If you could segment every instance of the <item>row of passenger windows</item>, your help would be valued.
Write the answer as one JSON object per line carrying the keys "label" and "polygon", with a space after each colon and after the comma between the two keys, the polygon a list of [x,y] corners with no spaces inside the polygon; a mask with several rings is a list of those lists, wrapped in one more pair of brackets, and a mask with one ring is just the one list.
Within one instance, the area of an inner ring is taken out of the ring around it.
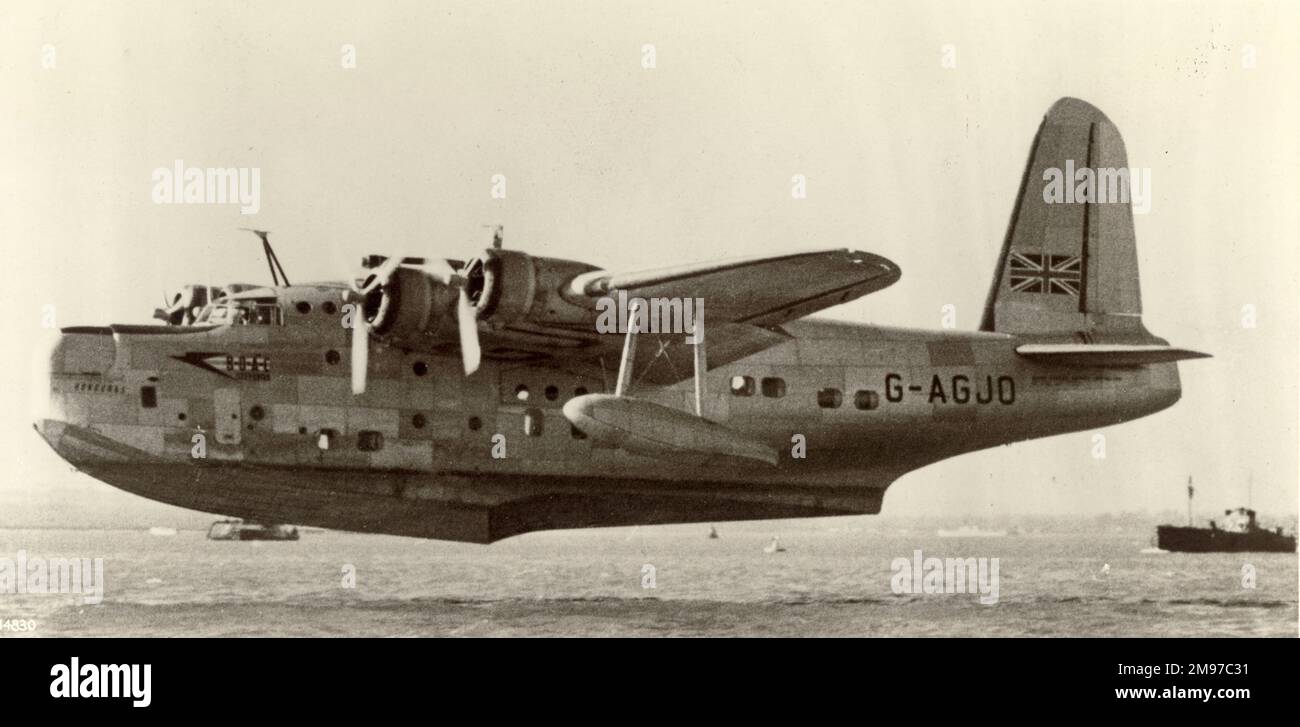
{"label": "row of passenger windows", "polygon": [[[730,389],[732,394],[741,397],[751,397],[759,390],[765,398],[783,398],[786,393],[786,382],[780,377],[765,377],[756,382],[753,377],[738,375],[731,378]],[[844,395],[838,388],[823,388],[817,392],[816,400],[819,407],[830,409],[839,408],[843,403]],[[873,410],[879,407],[879,394],[873,390],[859,390],[854,393],[853,401],[855,408],[862,410]]]}
{"label": "row of passenger windows", "polygon": [[764,397],[780,398],[786,395],[786,385],[783,379],[774,377],[763,377],[757,387],[753,377],[737,375],[731,378],[730,387],[733,395],[744,397],[753,396],[760,387]]}
{"label": "row of passenger windows", "polygon": [[[524,413],[523,430],[526,435],[532,437],[543,436],[545,415],[540,409],[528,408]],[[384,448],[384,439],[381,431],[362,430],[357,434],[357,449],[361,451],[378,451]],[[318,431],[318,447],[323,450],[331,449],[337,442],[340,435],[336,429],[326,428]],[[416,413],[412,418],[412,426],[421,430],[427,423],[425,415]],[[470,417],[467,421],[468,428],[474,432],[482,428],[482,422],[478,417]],[[573,439],[581,440],[587,438],[586,434],[570,424],[570,433]],[[259,420],[263,417],[255,414],[253,410],[261,410],[256,406],[250,412],[251,417]],[[306,427],[299,427],[299,433],[304,435],[307,431]]]}
{"label": "row of passenger windows", "polygon": [[[545,415],[540,409],[528,408],[524,412],[523,425],[524,434],[531,437],[539,437],[543,435]],[[383,433],[376,431],[359,431],[357,441],[357,448],[362,451],[378,451],[384,447]],[[323,428],[319,435],[319,448],[330,449],[338,437],[337,430]],[[578,440],[586,439],[587,435],[576,427],[570,425],[571,438]],[[478,417],[470,417],[468,421],[468,429],[476,431],[480,429],[482,424]],[[413,425],[417,428],[423,428],[426,420],[422,414],[416,414],[413,418]]]}
{"label": "row of passenger windows", "polygon": [[[325,301],[321,306],[321,311],[327,315],[334,315],[338,310],[336,304],[331,301]],[[309,314],[312,310],[312,306],[310,302],[304,301],[300,301],[295,304],[297,312],[304,315]]]}
{"label": "row of passenger windows", "polygon": [[[357,449],[361,451],[378,451],[384,448],[384,438],[382,432],[371,430],[362,430],[357,433]],[[318,431],[318,448],[322,450],[329,450],[335,445],[340,436],[338,430],[326,428]]]}
{"label": "row of passenger windows", "polygon": [[[529,387],[525,384],[519,384],[514,391],[515,397],[520,401],[529,401],[531,394]],[[543,394],[547,401],[555,401],[559,398],[560,392],[559,388],[553,385],[548,385],[543,389]],[[586,395],[588,391],[585,387],[579,386],[574,389],[573,394],[574,398]]]}

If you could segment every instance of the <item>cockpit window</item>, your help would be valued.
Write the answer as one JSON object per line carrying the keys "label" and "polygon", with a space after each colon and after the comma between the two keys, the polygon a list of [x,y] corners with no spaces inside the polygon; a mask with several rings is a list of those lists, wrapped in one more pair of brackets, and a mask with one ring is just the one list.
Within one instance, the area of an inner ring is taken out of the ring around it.
{"label": "cockpit window", "polygon": [[229,302],[219,302],[208,305],[198,316],[195,323],[218,325],[282,325],[281,309],[275,304],[250,300],[238,300]]}

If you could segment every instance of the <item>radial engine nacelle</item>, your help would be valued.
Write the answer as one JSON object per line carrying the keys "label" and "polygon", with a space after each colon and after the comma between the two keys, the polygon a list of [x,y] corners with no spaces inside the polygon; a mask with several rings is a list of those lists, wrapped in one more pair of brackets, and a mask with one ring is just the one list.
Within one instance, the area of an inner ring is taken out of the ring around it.
{"label": "radial engine nacelle", "polygon": [[[441,262],[409,257],[394,267],[375,255],[366,259],[375,269],[362,285],[361,311],[377,339],[394,345],[414,347],[427,343],[456,340],[458,326],[457,301],[462,288],[475,318],[496,327],[522,322],[550,326],[594,325],[594,302],[571,294],[567,284],[578,275],[599,269],[578,261],[533,256],[515,250],[489,249],[461,266],[445,269]],[[383,276],[378,282],[372,276]]]}

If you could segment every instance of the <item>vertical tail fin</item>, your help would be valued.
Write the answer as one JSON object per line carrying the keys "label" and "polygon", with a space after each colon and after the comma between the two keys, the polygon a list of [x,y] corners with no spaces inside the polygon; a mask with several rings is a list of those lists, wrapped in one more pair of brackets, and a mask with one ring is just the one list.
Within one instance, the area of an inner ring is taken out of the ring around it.
{"label": "vertical tail fin", "polygon": [[1130,176],[1124,143],[1118,130],[1102,112],[1084,101],[1064,97],[1049,109],[1036,135],[986,304],[981,329],[1000,332],[1068,335],[1080,340],[1145,340],[1151,338],[1141,323],[1141,306],[1131,202],[1132,193],[1145,191]]}

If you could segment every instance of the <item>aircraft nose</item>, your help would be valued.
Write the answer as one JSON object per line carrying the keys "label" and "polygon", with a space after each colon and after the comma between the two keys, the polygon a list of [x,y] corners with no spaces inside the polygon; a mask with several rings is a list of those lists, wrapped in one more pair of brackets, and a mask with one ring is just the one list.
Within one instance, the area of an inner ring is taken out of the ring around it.
{"label": "aircraft nose", "polygon": [[48,439],[52,428],[52,423],[66,423],[65,394],[61,391],[59,379],[64,376],[75,375],[102,376],[113,367],[116,357],[116,349],[111,329],[67,329],[43,332],[33,349],[31,391],[31,411],[36,429]]}

